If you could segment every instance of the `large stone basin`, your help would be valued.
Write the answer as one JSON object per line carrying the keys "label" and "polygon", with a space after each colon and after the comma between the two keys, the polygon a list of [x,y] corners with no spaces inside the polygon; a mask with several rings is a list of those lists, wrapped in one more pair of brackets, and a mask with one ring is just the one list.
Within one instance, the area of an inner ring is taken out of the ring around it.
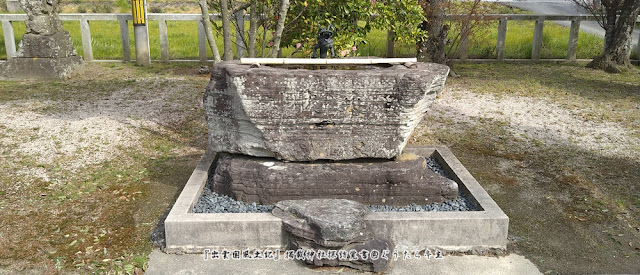
{"label": "large stone basin", "polygon": [[423,117],[426,111],[444,85],[449,68],[443,65],[426,63],[418,63],[408,67],[403,65],[387,66],[364,66],[353,69],[295,69],[284,67],[261,66],[256,68],[236,62],[223,62],[213,66],[211,79],[204,96],[204,106],[209,132],[210,149],[216,152],[226,152],[261,157],[274,157],[286,161],[341,160],[363,158],[376,158],[391,159],[401,153],[411,133]]}

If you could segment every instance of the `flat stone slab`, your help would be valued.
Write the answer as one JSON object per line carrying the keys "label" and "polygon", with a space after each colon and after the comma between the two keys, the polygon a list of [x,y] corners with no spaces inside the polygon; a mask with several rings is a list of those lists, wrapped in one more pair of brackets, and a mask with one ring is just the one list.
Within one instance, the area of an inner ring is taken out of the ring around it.
{"label": "flat stone slab", "polygon": [[[421,251],[426,249],[446,251],[456,251],[475,254],[487,252],[493,249],[506,250],[509,219],[496,203],[457,159],[445,146],[407,147],[404,151],[425,157],[432,156],[453,179],[458,183],[460,191],[474,204],[477,211],[443,212],[387,212],[371,213],[365,217],[369,228],[374,228],[376,235],[392,241],[398,251]],[[193,213],[192,210],[204,189],[208,178],[213,171],[212,167],[217,153],[208,151],[195,169],[175,203],[165,221],[166,251],[173,253],[201,253],[206,249],[278,249],[282,251],[286,245],[281,219],[274,216],[270,213]],[[202,259],[202,253],[197,257]]]}
{"label": "flat stone slab", "polygon": [[70,34],[64,30],[51,35],[25,34],[22,38],[18,52],[16,53],[16,57],[21,58],[63,58],[77,56],[76,51],[72,44]]}
{"label": "flat stone slab", "polygon": [[209,150],[261,157],[273,157],[287,161],[340,160],[366,158],[377,158],[390,159],[400,154],[413,130],[422,119],[426,111],[444,85],[449,69],[446,65],[419,63],[410,68],[401,65],[386,67],[372,65],[357,67],[352,70],[328,69],[289,69],[284,67],[262,66],[255,68],[235,62],[221,62],[213,66],[211,80],[205,91],[204,106],[209,132]]}
{"label": "flat stone slab", "polygon": [[213,179],[212,191],[229,196],[240,201],[271,205],[283,200],[293,200],[323,198],[347,199],[370,205],[390,205],[401,206],[413,203],[422,204],[439,202],[454,199],[458,196],[458,184],[428,169],[425,157],[409,154],[403,154],[395,160],[361,160],[334,162],[320,161],[309,163],[279,161],[275,159],[222,154],[217,161]]}
{"label": "flat stone slab", "polygon": [[76,68],[82,65],[82,58],[78,56],[70,56],[72,57],[56,58],[13,58],[4,63],[0,64],[0,79],[63,79]]}

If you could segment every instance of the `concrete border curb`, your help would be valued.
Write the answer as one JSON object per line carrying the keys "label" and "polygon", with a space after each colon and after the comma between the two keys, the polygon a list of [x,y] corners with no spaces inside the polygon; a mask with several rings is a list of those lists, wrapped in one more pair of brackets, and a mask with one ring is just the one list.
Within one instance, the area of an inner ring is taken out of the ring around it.
{"label": "concrete border curb", "polygon": [[[438,249],[448,251],[471,252],[480,252],[492,249],[506,249],[509,219],[506,215],[446,146],[425,146],[423,147],[406,147],[404,151],[425,156],[434,155],[446,171],[458,182],[460,190],[476,205],[479,211],[461,212],[406,212],[372,213],[367,217],[369,224],[379,236],[388,238],[394,241],[397,249],[406,250]],[[268,213],[224,214],[213,213],[209,214],[190,213],[201,194],[216,156],[215,152],[206,152],[191,176],[170,212],[165,221],[166,253],[201,253],[205,249],[283,249],[285,245],[284,235],[281,228],[281,220]]]}

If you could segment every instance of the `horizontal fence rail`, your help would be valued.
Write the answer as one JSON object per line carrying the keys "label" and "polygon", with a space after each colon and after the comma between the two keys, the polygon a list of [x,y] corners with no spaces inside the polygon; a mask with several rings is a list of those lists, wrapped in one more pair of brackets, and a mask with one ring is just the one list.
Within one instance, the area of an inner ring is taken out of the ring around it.
{"label": "horizontal fence rail", "polygon": [[[592,15],[542,15],[520,14],[488,14],[490,15],[473,16],[472,20],[493,20],[498,21],[498,32],[496,44],[496,59],[474,61],[503,61],[507,62],[520,61],[529,61],[533,62],[544,61],[558,62],[558,59],[541,59],[540,54],[542,46],[543,30],[545,21],[571,21],[569,40],[569,45],[565,61],[576,61],[578,40],[581,21],[596,21],[596,17]],[[60,14],[60,20],[65,21],[79,21],[84,57],[84,61],[94,61],[91,39],[90,21],[118,21],[120,26],[120,32],[122,52],[122,61],[126,62],[131,61],[131,53],[129,37],[129,27],[128,22],[133,20],[132,14]],[[166,62],[170,61],[167,21],[194,21],[198,22],[197,26],[199,51],[199,62],[209,62],[207,55],[206,36],[201,14],[181,14],[149,13],[147,21],[158,21],[161,53],[161,61]],[[531,59],[505,59],[505,51],[507,24],[508,20],[517,21],[535,21],[533,43]],[[0,14],[0,19],[2,23],[7,59],[11,59],[16,51],[15,39],[12,22],[27,21],[27,14]],[[475,60],[468,58],[468,37],[462,37],[460,51],[458,60],[463,62]],[[389,31],[387,35],[387,42],[386,49],[388,58],[393,56],[393,33]],[[244,50],[239,42],[236,51],[239,57],[244,57]],[[243,24],[240,24],[235,37],[240,37],[243,30]],[[221,20],[220,15],[211,13],[210,20]],[[469,15],[447,15],[447,19],[460,18]],[[249,20],[249,15],[244,15],[237,21]],[[640,57],[640,43],[637,44],[636,51]]]}

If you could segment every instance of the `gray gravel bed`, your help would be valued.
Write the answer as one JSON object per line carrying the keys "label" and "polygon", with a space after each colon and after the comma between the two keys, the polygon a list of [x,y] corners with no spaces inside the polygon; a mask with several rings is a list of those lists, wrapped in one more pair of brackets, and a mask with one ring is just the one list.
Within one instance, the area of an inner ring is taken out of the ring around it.
{"label": "gray gravel bed", "polygon": [[[230,197],[212,192],[210,186],[213,177],[210,177],[198,201],[193,208],[193,213],[270,213],[274,206],[257,204],[254,202],[249,204],[241,201],[237,201]],[[426,205],[411,204],[406,206],[400,207],[385,205],[373,205],[369,206],[370,210],[374,212],[417,212],[440,211],[476,211],[475,207],[469,201],[461,192],[457,199],[440,203],[424,204]],[[432,157],[427,158],[427,166],[432,170],[447,178],[452,178],[442,168],[438,162]]]}

